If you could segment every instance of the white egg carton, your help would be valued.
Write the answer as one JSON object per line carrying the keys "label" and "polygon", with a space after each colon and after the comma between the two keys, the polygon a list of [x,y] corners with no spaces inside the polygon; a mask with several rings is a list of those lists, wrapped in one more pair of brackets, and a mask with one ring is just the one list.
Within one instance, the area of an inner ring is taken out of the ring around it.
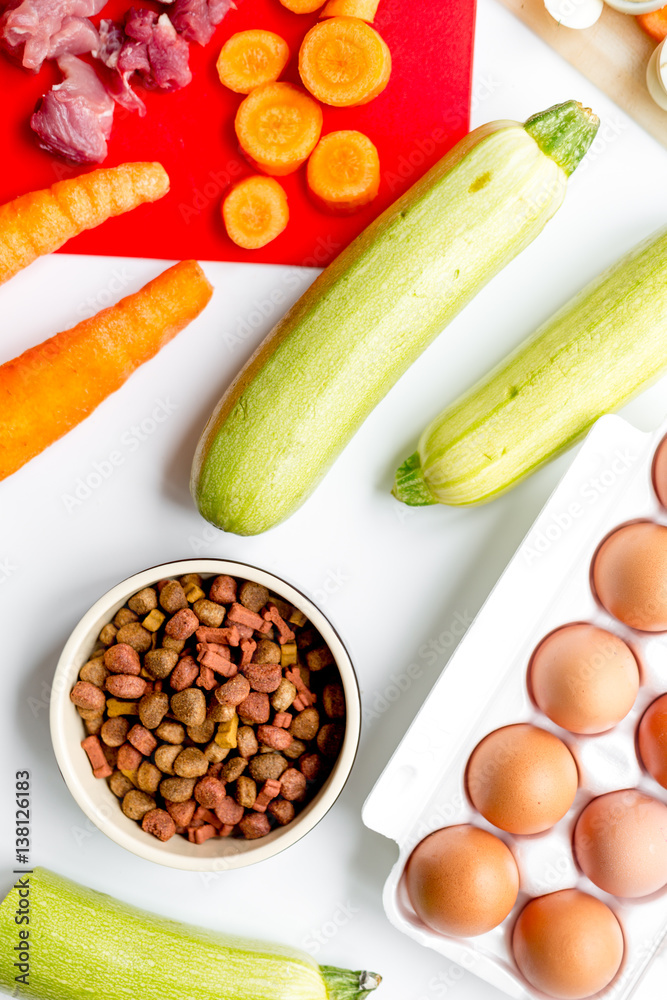
{"label": "white egg carton", "polygon": [[[602,538],[625,521],[648,517],[667,525],[667,511],[656,501],[650,471],[655,450],[667,431],[667,425],[653,434],[642,433],[617,416],[604,416],[594,425],[576,458],[547,503],[460,644],[365,803],[362,816],[366,826],[397,842],[401,852],[384,886],[383,903],[390,921],[400,930],[515,998],[544,997],[524,981],[513,960],[510,943],[515,919],[529,898],[573,886],[605,900],[619,918],[626,940],[625,958],[616,979],[597,996],[610,1000],[627,1000],[667,934],[667,889],[638,901],[622,900],[602,892],[577,869],[570,846],[574,824],[583,807],[597,794],[635,786],[667,804],[667,792],[643,771],[636,756],[634,735],[639,719],[650,702],[667,690],[667,634],[635,633],[607,614],[595,601],[589,583],[590,562]],[[495,833],[511,847],[520,870],[521,888],[515,908],[500,926],[479,937],[461,938],[439,935],[425,926],[411,908],[401,879],[406,861],[416,844],[437,828],[469,822]],[[576,736],[556,726],[537,709],[527,694],[526,675],[531,654],[544,636],[561,624],[588,620],[629,641],[642,667],[642,684],[633,710],[615,729],[598,736]],[[531,722],[557,734],[572,750],[580,770],[580,787],[570,812],[548,832],[532,836],[512,836],[492,826],[468,803],[463,774],[471,751],[487,733],[514,722]]]}

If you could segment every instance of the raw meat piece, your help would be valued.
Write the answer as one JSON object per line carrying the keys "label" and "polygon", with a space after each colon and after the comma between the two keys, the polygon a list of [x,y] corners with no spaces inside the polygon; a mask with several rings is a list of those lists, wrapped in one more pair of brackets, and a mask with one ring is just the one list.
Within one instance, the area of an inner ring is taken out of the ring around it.
{"label": "raw meat piece", "polygon": [[171,21],[179,34],[188,41],[205,45],[211,40],[216,26],[220,24],[232,5],[231,0],[176,0],[170,16]]}
{"label": "raw meat piece", "polygon": [[67,54],[74,54],[92,50],[97,45],[97,33],[88,18],[101,10],[107,0],[22,0],[4,11],[0,19],[0,43],[10,54],[21,59],[24,68],[38,71],[45,59]]}
{"label": "raw meat piece", "polygon": [[128,40],[123,27],[107,18],[100,21],[99,34],[99,46],[92,54],[103,63],[107,70],[104,74],[104,82],[109,93],[115,102],[131,111],[137,111],[142,118],[146,113],[146,106],[130,85],[131,74],[136,70],[150,70],[145,44]]}
{"label": "raw meat piece", "polygon": [[107,155],[107,143],[112,127],[114,103],[92,68],[74,55],[66,55],[58,59],[58,65],[64,77],[63,82],[55,86],[43,97],[39,106],[31,118],[31,127],[39,137],[42,148],[78,163],[101,163]]}
{"label": "raw meat piece", "polygon": [[189,48],[186,40],[178,34],[167,14],[160,14],[148,45],[148,56],[150,64],[150,75],[145,77],[146,85],[152,84],[163,90],[175,90],[184,87],[191,81],[192,77],[189,67]]}

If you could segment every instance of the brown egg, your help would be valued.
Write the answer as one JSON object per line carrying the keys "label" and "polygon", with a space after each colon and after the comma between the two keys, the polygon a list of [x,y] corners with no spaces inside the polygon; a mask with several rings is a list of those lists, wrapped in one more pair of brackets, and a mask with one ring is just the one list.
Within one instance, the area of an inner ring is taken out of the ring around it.
{"label": "brown egg", "polygon": [[467,778],[468,793],[474,806],[489,822],[508,832],[516,834],[533,834],[547,830],[562,818],[572,805],[578,786],[578,774],[575,760],[566,745],[552,733],[529,724],[517,724],[496,730],[483,739],[474,750],[468,763]]}
{"label": "brown egg", "polygon": [[648,521],[642,521],[622,526],[606,538],[598,550],[594,559],[592,574],[593,587],[599,601],[608,612],[628,626],[643,631],[654,632],[667,630],[667,527]]}
{"label": "brown egg", "polygon": [[417,914],[424,923],[438,933],[465,936],[482,935],[500,924],[508,915],[516,901],[519,885],[519,873],[512,853],[502,841],[491,833],[470,825],[458,825],[437,830],[419,843],[408,860],[405,877],[408,895]]}
{"label": "brown egg", "polygon": [[606,987],[618,972],[624,953],[624,938],[618,919],[607,905],[597,898],[575,889],[567,889],[532,899],[521,912],[513,932],[513,950],[515,959],[521,973],[532,986],[553,997],[574,1000],[591,996]]}
{"label": "brown egg", "polygon": [[648,708],[641,719],[638,729],[638,748],[641,761],[648,772],[662,787],[667,788],[667,693],[654,701]]}
{"label": "brown egg", "polygon": [[636,898],[651,894],[667,884],[667,806],[635,789],[624,789],[597,797],[588,804],[578,818],[574,834],[574,855],[582,871],[597,886],[610,894],[622,897]]}
{"label": "brown egg", "polygon": [[577,734],[593,734],[603,732],[611,728],[627,715],[634,703],[639,687],[640,678],[637,662],[631,650],[625,642],[608,631],[586,623],[577,623],[562,627],[545,638],[534,653],[529,671],[529,683],[534,700],[543,713],[559,726]]}
{"label": "brown egg", "polygon": [[667,437],[664,437],[656,452],[653,465],[653,480],[655,491],[662,506],[667,508]]}

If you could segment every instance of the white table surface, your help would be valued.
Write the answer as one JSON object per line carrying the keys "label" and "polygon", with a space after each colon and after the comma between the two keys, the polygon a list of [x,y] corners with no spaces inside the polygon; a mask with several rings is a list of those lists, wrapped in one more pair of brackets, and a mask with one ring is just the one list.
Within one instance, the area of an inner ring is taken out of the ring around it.
{"label": "white table surface", "polygon": [[[204,314],[73,432],[2,484],[0,495],[0,594],[2,610],[2,796],[0,800],[2,885],[8,887],[14,854],[11,780],[16,769],[29,768],[33,776],[33,861],[162,914],[217,928],[299,944],[325,963],[378,970],[386,977],[378,996],[388,1000],[433,1000],[446,996],[491,1000],[501,993],[394,931],[383,914],[380,889],[396,855],[395,845],[362,827],[360,806],[454,648],[447,638],[451,625],[475,614],[568,463],[565,456],[490,506],[465,511],[434,507],[410,512],[389,495],[395,467],[410,453],[424,424],[594,275],[667,219],[667,152],[493,0],[480,0],[475,67],[473,125],[499,118],[519,119],[562,99],[577,98],[600,113],[603,125],[592,151],[575,175],[565,204],[537,241],[488,286],[414,366],[370,417],[315,495],[291,520],[262,537],[225,536],[206,525],[193,507],[187,487],[192,452],[204,421],[222,389],[314,272],[270,266],[206,264],[216,294]],[[60,649],[76,621],[96,598],[118,580],[149,565],[195,554],[227,556],[264,566],[290,579],[312,596],[339,627],[356,663],[365,707],[389,706],[366,724],[354,773],[338,803],[316,830],[288,852],[259,866],[208,878],[145,863],[114,844],[88,822],[67,791],[56,768],[48,731],[49,684]],[[57,255],[37,262],[0,290],[1,361],[7,359],[140,286],[163,268],[161,262]],[[650,429],[666,416],[665,378],[624,411],[639,426]],[[637,991],[641,1000],[663,996],[667,962],[663,952]],[[388,704],[382,693],[413,662],[422,669],[399,700]],[[116,450],[123,462],[87,495],[81,485]],[[441,657],[433,667],[418,652],[423,643],[444,633]],[[278,895],[283,903],[279,920],[261,902]]]}

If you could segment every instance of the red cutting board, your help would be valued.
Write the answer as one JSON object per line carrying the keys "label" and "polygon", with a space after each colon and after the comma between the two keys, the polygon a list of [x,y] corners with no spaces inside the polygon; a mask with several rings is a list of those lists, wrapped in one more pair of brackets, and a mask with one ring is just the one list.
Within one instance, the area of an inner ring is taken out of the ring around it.
{"label": "red cutting board", "polygon": [[[268,28],[285,37],[293,54],[283,78],[298,83],[297,57],[301,39],[318,16],[292,14],[276,0],[239,0],[237,9],[229,13],[206,48],[191,44],[192,84],[173,95],[140,91],[148,110],[144,119],[117,106],[106,166],[133,160],[160,160],[171,177],[171,192],[159,203],[139,209],[72,240],[63,250],[69,253],[276,263],[311,266],[324,266],[375,217],[468,131],[475,0],[381,0],[375,25],[392,50],[393,70],[389,85],[380,97],[362,108],[338,109],[324,106],[324,133],[341,129],[357,129],[367,134],[379,149],[382,176],[380,194],[373,204],[352,217],[334,218],[315,208],[308,198],[304,168],[281,180],[289,197],[290,221],[284,233],[261,251],[243,251],[227,238],[220,215],[221,196],[230,183],[253,172],[238,149],[232,123],[241,98],[220,85],[214,65],[222,43],[233,33],[252,27]],[[47,64],[36,77],[0,56],[0,145],[2,149],[0,204],[27,191],[82,172],[40,150],[29,127],[29,117],[39,97],[60,77],[56,68]],[[130,6],[130,0],[110,0],[101,16],[115,18]]]}

